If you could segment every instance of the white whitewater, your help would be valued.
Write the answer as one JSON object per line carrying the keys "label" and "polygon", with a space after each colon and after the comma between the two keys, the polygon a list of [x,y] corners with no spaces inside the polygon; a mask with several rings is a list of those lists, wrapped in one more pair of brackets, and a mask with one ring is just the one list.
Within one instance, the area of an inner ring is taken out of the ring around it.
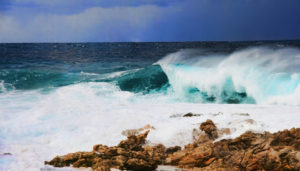
{"label": "white whitewater", "polygon": [[[199,104],[175,102],[171,101],[165,96],[157,94],[147,95],[138,95],[128,92],[121,91],[116,87],[111,84],[105,83],[82,83],[80,84],[62,87],[48,94],[43,94],[38,91],[16,92],[12,92],[0,95],[0,119],[1,141],[0,148],[1,154],[9,152],[13,155],[1,156],[0,168],[3,170],[37,170],[44,168],[43,161],[52,159],[55,156],[77,151],[91,150],[94,144],[116,145],[122,139],[126,139],[121,134],[122,130],[142,127],[147,124],[153,125],[156,129],[151,131],[148,138],[151,143],[162,143],[168,146],[175,145],[183,145],[192,141],[192,132],[193,128],[198,128],[200,123],[209,118],[215,122],[219,128],[230,128],[233,133],[224,138],[230,138],[235,137],[248,130],[259,132],[266,131],[276,131],[293,127],[300,127],[300,119],[299,115],[300,107],[296,106],[263,105],[229,104]],[[181,115],[188,112],[200,113],[204,115],[200,117],[182,118]],[[248,112],[249,116],[239,114],[244,114]]]}
{"label": "white whitewater", "polygon": [[[222,95],[225,91],[229,95],[235,92],[241,93],[245,92],[250,97],[258,104],[276,104],[299,105],[300,101],[300,50],[289,48],[275,50],[261,47],[259,48],[252,48],[238,51],[228,55],[217,55],[197,56],[195,50],[185,50],[175,53],[169,55],[158,62],[168,77],[174,94],[180,99],[191,98],[189,91],[190,88],[196,88],[201,92],[205,92],[209,96],[215,97],[217,103],[224,103]],[[252,103],[247,98],[243,103]],[[198,102],[206,102],[200,97]]]}
{"label": "white whitewater", "polygon": [[[1,87],[0,102],[0,170],[12,171],[49,169],[51,166],[44,166],[44,161],[49,160],[58,155],[79,151],[90,151],[95,144],[117,145],[119,141],[126,138],[120,134],[123,130],[144,127],[147,123],[156,128],[151,131],[148,137],[149,143],[162,143],[167,146],[178,145],[182,146],[193,141],[192,134],[194,128],[198,128],[200,123],[211,118],[219,128],[230,128],[231,134],[220,138],[234,138],[249,130],[257,132],[269,131],[273,132],[294,127],[300,127],[300,90],[299,86],[300,80],[300,51],[296,49],[285,49],[275,50],[264,48],[253,48],[236,52],[228,55],[198,56],[192,51],[182,51],[169,55],[158,62],[169,79],[170,87],[165,93],[139,94],[120,90],[114,83],[92,82],[80,83],[57,88],[49,92],[39,90],[23,91],[19,90],[5,91]],[[257,104],[222,104],[222,91],[231,92],[246,92],[248,96],[254,99]],[[216,103],[208,104],[202,99],[187,93],[189,88],[196,88],[200,91],[216,97]],[[182,115],[189,112],[203,114],[199,117],[182,117]],[[196,98],[190,104],[189,98]],[[5,153],[11,153],[11,155],[2,155]],[[71,168],[63,170],[76,170]]]}

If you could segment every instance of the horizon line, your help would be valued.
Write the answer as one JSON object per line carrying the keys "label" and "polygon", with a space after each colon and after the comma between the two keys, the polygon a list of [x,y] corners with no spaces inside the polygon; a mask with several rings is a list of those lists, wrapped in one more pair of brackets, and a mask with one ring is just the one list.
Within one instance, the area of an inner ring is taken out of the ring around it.
{"label": "horizon line", "polygon": [[89,41],[83,42],[85,41],[80,41],[68,42],[70,41],[62,42],[0,42],[0,44],[66,44],[87,43],[192,43],[211,42],[228,42],[232,43],[237,42],[258,42],[262,41],[266,42],[279,41],[300,41],[300,38],[296,38],[298,39],[269,39],[251,40],[217,40],[199,41],[110,41],[104,42],[98,41],[100,42],[94,41]]}

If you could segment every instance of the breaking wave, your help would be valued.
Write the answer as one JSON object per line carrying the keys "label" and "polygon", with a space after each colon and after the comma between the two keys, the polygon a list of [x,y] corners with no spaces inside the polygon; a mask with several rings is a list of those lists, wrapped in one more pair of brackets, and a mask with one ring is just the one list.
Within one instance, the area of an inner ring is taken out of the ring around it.
{"label": "breaking wave", "polygon": [[144,95],[154,94],[160,94],[174,101],[198,103],[232,103],[236,104],[240,103],[255,104],[277,104],[300,105],[300,50],[293,48],[285,48],[275,49],[263,47],[256,47],[238,51],[228,54],[214,53],[198,50],[183,50],[168,55],[152,65],[142,68],[103,74],[59,72],[60,71],[24,70],[1,70],[0,75],[0,93],[11,90],[45,89],[54,88],[85,82],[107,82],[116,86],[122,91],[127,91]]}
{"label": "breaking wave", "polygon": [[296,105],[300,104],[300,50],[290,48],[280,49],[273,49],[260,47],[258,48],[251,48],[238,51],[228,55],[220,54],[214,54],[199,56],[196,50],[185,50],[175,53],[169,55],[157,62],[166,74],[169,81],[171,92],[181,99],[185,99],[204,103],[208,102],[219,103],[242,103],[273,104],[289,104]]}

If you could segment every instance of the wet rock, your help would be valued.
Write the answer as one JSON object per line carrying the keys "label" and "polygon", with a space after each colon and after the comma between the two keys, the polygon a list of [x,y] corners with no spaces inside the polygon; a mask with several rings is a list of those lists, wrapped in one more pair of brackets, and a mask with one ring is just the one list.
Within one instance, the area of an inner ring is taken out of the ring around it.
{"label": "wet rock", "polygon": [[100,144],[95,145],[93,147],[93,151],[99,153],[100,154],[104,154],[104,152],[106,152],[109,148],[110,147]]}
{"label": "wet rock", "polygon": [[300,170],[300,154],[298,146],[300,135],[299,128],[281,131],[273,134],[266,132],[262,134],[260,133],[254,133],[249,131],[234,139],[224,139],[213,143],[217,129],[215,125],[211,120],[208,120],[200,125],[200,129],[204,131],[207,134],[199,134],[199,138],[196,142],[186,145],[185,149],[176,152],[167,156],[166,160],[166,164],[168,164],[183,168],[188,168],[192,170],[267,170]]}
{"label": "wet rock", "polygon": [[148,171],[156,169],[158,165],[170,165],[191,170],[222,170],[226,171],[237,170],[243,170],[247,171],[258,170],[272,170],[276,171],[285,170],[300,170],[300,153],[299,149],[300,133],[300,128],[293,128],[289,130],[280,131],[272,134],[268,132],[262,133],[255,133],[248,131],[234,139],[225,139],[213,142],[218,136],[218,132],[222,132],[222,130],[218,130],[214,123],[210,119],[200,125],[200,129],[206,133],[199,131],[193,131],[193,136],[198,136],[193,143],[188,144],[182,149],[178,146],[166,148],[163,144],[158,144],[153,146],[145,145],[149,130],[144,133],[137,135],[129,135],[126,140],[121,141],[118,146],[109,147],[101,144],[95,145],[92,152],[79,152],[67,154],[63,156],[57,156],[51,160],[44,163],[58,167],[72,166],[75,167],[89,167],[96,171],[107,171],[113,168],[124,170]]}
{"label": "wet rock", "polygon": [[185,114],[184,113],[183,117],[198,117],[203,115],[201,114],[195,114],[190,112]]}
{"label": "wet rock", "polygon": [[187,155],[186,151],[178,151],[176,152],[171,155],[170,155],[166,158],[165,163],[168,165],[172,165],[177,166],[180,161]]}
{"label": "wet rock", "polygon": [[198,136],[198,137],[195,142],[200,143],[204,143],[208,141],[211,141],[212,140],[208,135],[203,133],[199,133]]}
{"label": "wet rock", "polygon": [[166,148],[164,145],[160,144],[157,145],[153,146],[144,146],[144,149],[146,153],[146,155],[153,160],[158,164],[163,164],[163,162],[166,157],[166,152],[165,154]]}
{"label": "wet rock", "polygon": [[187,155],[186,155],[178,162],[178,166],[181,167],[185,168],[198,167],[204,167],[208,165],[213,161],[212,158],[213,150],[212,145],[214,145],[210,142],[208,142],[206,143],[200,144],[200,145],[193,149],[190,149],[186,150]]}
{"label": "wet rock", "polygon": [[217,128],[213,122],[211,121],[213,120],[208,120],[205,122],[201,123],[200,128],[200,130],[204,131],[208,136],[209,138],[214,139],[218,138],[218,135]]}
{"label": "wet rock", "polygon": [[126,164],[126,168],[127,170],[144,171],[151,171],[157,168],[154,163],[147,161],[146,161],[143,159],[131,158],[133,159],[129,159]]}
{"label": "wet rock", "polygon": [[118,147],[119,147],[129,150],[137,151],[142,150],[142,146],[145,142],[147,136],[150,131],[149,130],[144,133],[137,136],[134,135],[127,137],[127,140],[124,140],[119,143]]}
{"label": "wet rock", "polygon": [[181,147],[179,146],[173,146],[175,147],[170,147],[166,149],[166,154],[171,154],[180,150],[181,150]]}
{"label": "wet rock", "polygon": [[144,148],[143,146],[145,143],[149,130],[144,133],[136,136],[134,135],[128,136],[126,140],[121,141],[118,146],[109,147],[99,144],[94,146],[92,152],[80,152],[72,153],[62,156],[57,156],[50,161],[46,161],[45,164],[52,165],[56,167],[60,167],[71,166],[79,168],[80,167],[89,167],[96,171],[97,170],[105,171],[114,168],[122,170],[153,170],[166,159],[165,150],[166,149],[163,145],[149,146]]}
{"label": "wet rock", "polygon": [[294,149],[299,151],[300,149],[300,128],[293,128],[289,130],[280,131],[274,134],[274,138],[271,143],[271,146],[275,146],[275,148],[279,148],[283,146],[290,146],[294,148]]}

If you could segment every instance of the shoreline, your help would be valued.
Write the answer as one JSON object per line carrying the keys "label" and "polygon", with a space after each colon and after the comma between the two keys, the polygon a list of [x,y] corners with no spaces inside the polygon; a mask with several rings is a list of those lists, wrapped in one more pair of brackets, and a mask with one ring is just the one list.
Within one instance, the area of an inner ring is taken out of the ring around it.
{"label": "shoreline", "polygon": [[[153,146],[160,143],[168,147],[178,145],[182,147],[193,142],[192,133],[194,128],[198,130],[201,122],[203,122],[207,119],[212,119],[216,124],[219,129],[229,128],[231,133],[219,137],[216,141],[223,139],[233,139],[239,136],[248,130],[257,133],[262,133],[266,131],[273,133],[282,130],[294,127],[299,128],[298,112],[300,108],[296,106],[292,107],[286,106],[270,106],[248,105],[236,105],[224,104],[220,105],[208,104],[192,104],[172,105],[164,104],[163,106],[169,110],[169,113],[161,108],[149,104],[135,109],[134,112],[125,112],[114,110],[119,116],[109,115],[96,115],[91,123],[90,113],[80,118],[80,122],[75,122],[73,117],[78,115],[63,115],[68,117],[61,119],[67,125],[59,131],[55,131],[51,136],[46,134],[36,137],[29,136],[31,144],[21,138],[18,142],[12,142],[6,141],[2,147],[2,153],[10,152],[12,155],[2,156],[1,160],[5,162],[0,164],[0,168],[7,170],[11,169],[39,170],[45,168],[44,161],[48,161],[57,155],[61,156],[68,153],[79,151],[91,151],[92,146],[99,143],[109,146],[116,146],[124,137],[120,134],[128,128],[140,128],[148,124],[155,126],[155,130],[151,130],[147,138]],[[48,120],[44,125],[51,125],[51,127],[57,127],[60,125]],[[198,116],[191,117],[182,117],[188,112],[192,112]],[[75,126],[79,125],[76,131],[67,130],[71,125]],[[79,135],[80,130],[86,130],[90,131]],[[245,121],[249,119],[255,120],[253,124]],[[136,120],[128,120],[131,116],[135,116]],[[115,123],[104,125],[98,123]],[[44,127],[39,129],[44,131]],[[97,105],[101,108],[106,107]],[[99,113],[103,114],[102,109]],[[139,116],[135,113],[141,113]],[[62,171],[62,169],[58,169],[57,171]],[[9,121],[4,124],[11,123]],[[64,167],[63,171],[67,171]]]}
{"label": "shoreline", "polygon": [[57,156],[50,161],[45,161],[45,164],[57,167],[62,167],[71,166],[77,168],[85,167],[94,170],[101,170],[105,171],[113,168],[121,170],[154,170],[161,166],[189,169],[197,170],[226,170],[230,169],[235,170],[255,170],[259,169],[268,170],[300,170],[300,128],[294,128],[273,133],[266,132],[262,133],[255,133],[248,131],[234,139],[227,139],[215,140],[222,134],[226,133],[223,128],[220,131],[210,119],[205,122],[201,123],[199,130],[194,130],[195,142],[185,145],[184,149],[178,146],[170,147],[166,148],[163,144],[158,144],[153,146],[147,145],[146,140],[147,136],[150,132],[150,128],[143,129],[144,133],[136,135],[139,131],[127,136],[127,140],[120,141],[119,145],[111,147],[99,144],[94,146],[92,152],[82,152],[70,153],[63,156]]}

